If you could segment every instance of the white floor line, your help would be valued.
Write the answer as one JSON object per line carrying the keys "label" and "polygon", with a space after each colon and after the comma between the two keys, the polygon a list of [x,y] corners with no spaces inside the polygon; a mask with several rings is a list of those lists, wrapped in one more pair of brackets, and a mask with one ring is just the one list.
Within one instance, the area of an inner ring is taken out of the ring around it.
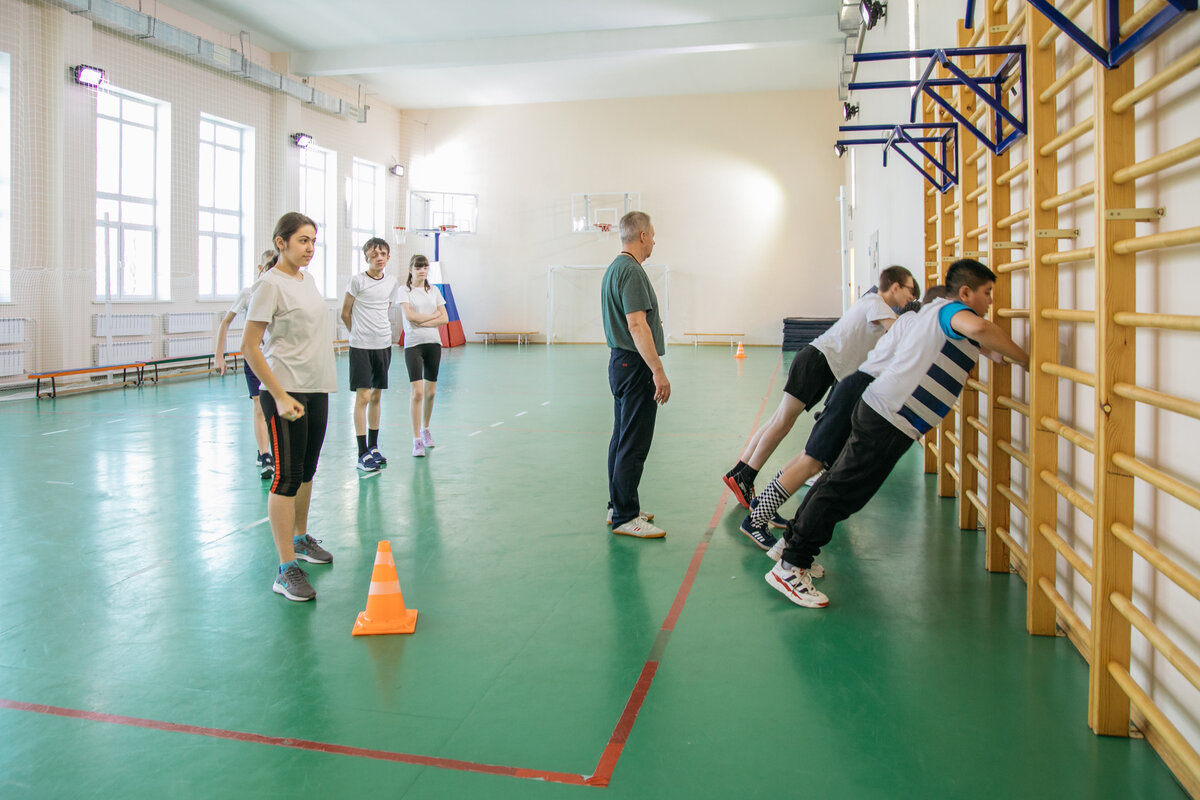
{"label": "white floor line", "polygon": [[62,429],[58,430],[44,433],[41,435],[46,436],[53,435],[68,432],[69,429]]}
{"label": "white floor line", "polygon": [[178,410],[179,407],[173,407],[175,408],[171,408],[157,412],[159,414],[163,414]]}
{"label": "white floor line", "polygon": [[546,406],[550,405],[550,402],[552,401],[546,401],[541,404],[543,407]]}
{"label": "white floor line", "polygon": [[47,484],[60,485],[70,486],[74,486],[75,484],[74,482],[54,481],[46,481]]}
{"label": "white floor line", "polygon": [[378,477],[382,474],[382,470],[377,470],[372,472],[364,474],[359,476],[361,481],[370,478]]}
{"label": "white floor line", "polygon": [[245,531],[267,522],[269,521],[269,517],[265,517],[256,521],[255,521],[235,530],[234,533]]}
{"label": "white floor line", "polygon": [[481,430],[477,430],[467,435],[471,437],[478,435],[483,432]]}
{"label": "white floor line", "polygon": [[105,423],[106,424],[113,424],[119,422],[124,421],[124,418],[119,418],[111,420],[110,420]]}
{"label": "white floor line", "polygon": [[498,421],[500,422],[493,423],[490,427],[494,428],[500,426],[504,424],[504,421]]}
{"label": "white floor line", "polygon": [[514,416],[516,417],[520,417],[525,415],[529,412],[523,411],[521,411]]}

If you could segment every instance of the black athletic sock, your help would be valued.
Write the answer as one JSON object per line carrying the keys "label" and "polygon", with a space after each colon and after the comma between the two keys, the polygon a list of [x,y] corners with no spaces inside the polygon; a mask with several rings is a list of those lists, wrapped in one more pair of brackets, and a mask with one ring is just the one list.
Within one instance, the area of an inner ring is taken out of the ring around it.
{"label": "black athletic sock", "polygon": [[751,468],[749,465],[745,465],[741,471],[741,478],[748,484],[753,485],[754,482],[759,472],[759,470]]}
{"label": "black athletic sock", "polygon": [[726,477],[733,478],[737,478],[744,469],[748,468],[748,465],[744,462],[739,460],[735,466],[726,474]]}
{"label": "black athletic sock", "polygon": [[377,447],[379,431],[378,429],[369,429],[368,432],[367,444],[368,448]]}
{"label": "black athletic sock", "polygon": [[367,443],[367,437],[364,435],[356,436],[358,447],[359,456],[361,457],[365,452],[366,454],[368,448]]}

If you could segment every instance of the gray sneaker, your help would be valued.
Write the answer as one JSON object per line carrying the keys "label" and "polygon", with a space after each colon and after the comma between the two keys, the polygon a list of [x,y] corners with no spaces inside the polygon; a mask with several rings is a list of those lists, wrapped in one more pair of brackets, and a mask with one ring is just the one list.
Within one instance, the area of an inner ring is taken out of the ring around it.
{"label": "gray sneaker", "polygon": [[294,540],[294,548],[297,559],[301,559],[310,563],[325,564],[331,563],[333,559],[332,554],[320,546],[320,540],[316,540],[306,533],[302,539]]}
{"label": "gray sneaker", "polygon": [[306,601],[315,599],[316,593],[308,580],[306,573],[299,566],[290,566],[284,572],[280,573],[273,584],[273,591],[280,594],[293,601]]}

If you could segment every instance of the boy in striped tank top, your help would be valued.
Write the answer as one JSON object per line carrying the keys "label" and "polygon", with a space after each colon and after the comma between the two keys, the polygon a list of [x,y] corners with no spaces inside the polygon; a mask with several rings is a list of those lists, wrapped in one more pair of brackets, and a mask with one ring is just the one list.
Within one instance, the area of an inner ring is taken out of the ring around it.
{"label": "boy in striped tank top", "polygon": [[951,265],[946,281],[950,297],[924,306],[893,344],[896,353],[854,407],[851,435],[833,464],[811,488],[786,529],[786,545],[781,559],[765,577],[767,583],[798,605],[817,609],[828,605],[828,597],[814,587],[809,570],[821,548],[831,540],[834,526],[866,505],[913,442],[940,422],[950,412],[981,352],[1001,364],[1004,356],[1027,368],[1028,356],[1003,330],[985,318],[996,276],[980,262],[965,258]]}

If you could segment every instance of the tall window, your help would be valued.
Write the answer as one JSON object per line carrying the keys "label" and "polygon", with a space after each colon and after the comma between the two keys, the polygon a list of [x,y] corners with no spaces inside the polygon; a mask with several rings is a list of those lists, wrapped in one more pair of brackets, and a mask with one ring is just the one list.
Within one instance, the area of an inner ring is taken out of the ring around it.
{"label": "tall window", "polygon": [[253,159],[254,129],[214,117],[202,114],[199,129],[198,239],[199,297],[224,297],[236,295],[253,280],[257,251],[253,246]]}
{"label": "tall window", "polygon": [[300,190],[300,211],[315,221],[318,226],[316,252],[308,267],[323,295],[330,299],[337,295],[336,280],[337,276],[336,257],[336,196],[336,152],[312,145],[302,151],[299,176]]}
{"label": "tall window", "polygon": [[350,201],[350,241],[352,272],[356,273],[365,270],[366,264],[361,249],[367,240],[373,237],[382,235],[383,227],[383,178],[384,170],[382,166],[362,159],[354,158],[348,194]]}
{"label": "tall window", "polygon": [[12,298],[11,289],[12,245],[11,240],[11,205],[12,189],[11,166],[11,60],[8,53],[0,52],[0,302],[10,302]]}
{"label": "tall window", "polygon": [[169,104],[111,88],[97,92],[96,255],[96,297],[123,300],[169,299],[169,150]]}

